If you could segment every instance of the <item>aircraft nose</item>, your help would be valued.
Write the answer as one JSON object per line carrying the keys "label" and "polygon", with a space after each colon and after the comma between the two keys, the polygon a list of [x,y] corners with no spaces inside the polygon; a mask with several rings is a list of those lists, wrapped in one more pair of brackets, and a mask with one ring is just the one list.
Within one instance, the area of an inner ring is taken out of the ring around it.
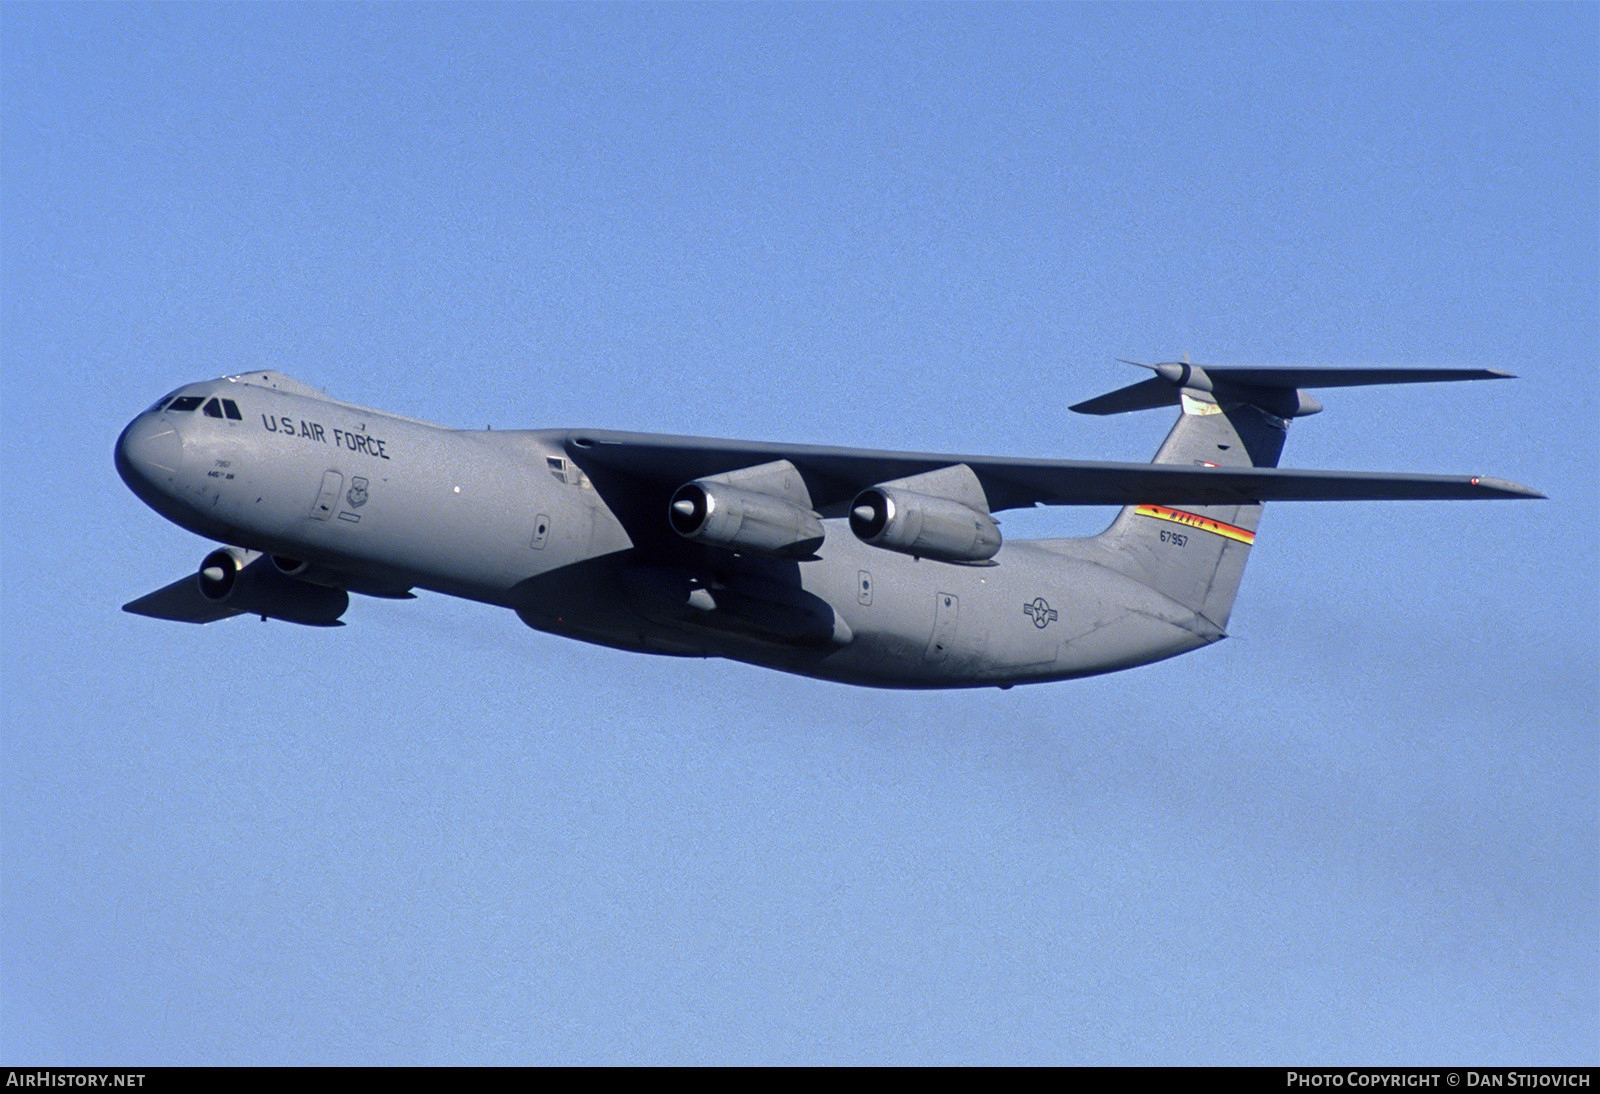
{"label": "aircraft nose", "polygon": [[115,461],[118,472],[131,490],[141,495],[149,489],[167,486],[180,471],[183,460],[183,440],[172,425],[152,415],[144,415],[130,423],[120,436],[115,447]]}

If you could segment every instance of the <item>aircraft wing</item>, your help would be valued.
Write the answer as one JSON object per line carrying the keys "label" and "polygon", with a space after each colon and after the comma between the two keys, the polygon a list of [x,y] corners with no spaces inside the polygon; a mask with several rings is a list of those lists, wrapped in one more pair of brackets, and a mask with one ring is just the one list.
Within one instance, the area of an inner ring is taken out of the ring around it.
{"label": "aircraft wing", "polygon": [[860,490],[873,485],[958,464],[969,466],[982,484],[992,511],[1040,505],[1227,504],[1274,501],[1541,498],[1539,492],[1509,481],[1486,477],[1125,463],[883,451],[603,431],[575,431],[543,435],[563,445],[573,460],[593,477],[598,473],[672,490],[691,480],[788,459],[800,471],[819,512],[848,504]]}
{"label": "aircraft wing", "polygon": [[173,621],[203,624],[217,621],[242,614],[242,608],[211,600],[201,594],[194,575],[190,574],[158,590],[122,606],[124,611],[149,617]]}

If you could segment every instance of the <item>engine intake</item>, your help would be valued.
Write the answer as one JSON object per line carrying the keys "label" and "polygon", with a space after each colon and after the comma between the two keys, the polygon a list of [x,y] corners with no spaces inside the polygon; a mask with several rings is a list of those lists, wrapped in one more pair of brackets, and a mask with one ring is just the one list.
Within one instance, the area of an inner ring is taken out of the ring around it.
{"label": "engine intake", "polygon": [[673,494],[667,515],[674,530],[687,539],[728,549],[795,558],[812,556],[824,540],[824,529],[816,513],[781,498],[710,479],[702,479],[685,484]]}
{"label": "engine intake", "polygon": [[202,560],[197,577],[198,590],[207,599],[247,613],[309,625],[334,626],[349,605],[348,593],[343,589],[308,583],[284,572],[281,564],[257,552],[235,547],[215,549]]}
{"label": "engine intake", "polygon": [[850,528],[857,537],[871,545],[911,555],[953,562],[977,563],[992,559],[1003,543],[995,518],[954,500],[922,494],[892,486],[879,485],[862,490],[851,505]]}

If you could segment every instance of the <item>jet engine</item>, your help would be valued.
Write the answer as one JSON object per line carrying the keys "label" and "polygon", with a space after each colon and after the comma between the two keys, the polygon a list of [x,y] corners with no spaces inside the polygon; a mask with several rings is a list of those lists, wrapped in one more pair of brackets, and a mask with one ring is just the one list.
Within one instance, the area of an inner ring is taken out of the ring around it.
{"label": "jet engine", "polygon": [[334,626],[348,606],[349,598],[345,589],[309,583],[289,574],[274,560],[257,552],[235,547],[215,549],[203,559],[197,577],[198,590],[205,598],[241,612],[309,625]]}
{"label": "jet engine", "polygon": [[679,487],[670,500],[668,516],[672,527],[687,539],[729,549],[798,559],[814,555],[826,535],[802,477],[792,462],[782,460],[698,479]]}
{"label": "jet engine", "polygon": [[281,555],[270,555],[273,568],[282,575],[293,578],[300,582],[329,587],[344,587],[343,575],[323,567],[311,564],[303,560]]}
{"label": "jet engine", "polygon": [[674,493],[669,508],[669,519],[674,530],[687,539],[737,551],[748,551],[794,558],[812,556],[824,540],[824,529],[817,514],[783,499],[707,478],[687,483]]}
{"label": "jet engine", "polygon": [[1003,540],[994,517],[951,499],[930,496],[886,484],[864,489],[853,502],[850,515],[851,531],[867,544],[911,555],[965,563],[986,562],[999,552]]}

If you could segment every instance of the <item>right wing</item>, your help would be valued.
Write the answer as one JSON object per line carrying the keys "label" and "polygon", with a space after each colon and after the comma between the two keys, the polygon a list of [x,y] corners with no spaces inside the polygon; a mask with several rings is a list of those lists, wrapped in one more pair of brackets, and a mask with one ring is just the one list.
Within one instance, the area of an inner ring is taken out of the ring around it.
{"label": "right wing", "polygon": [[602,431],[558,431],[540,436],[561,445],[587,473],[609,472],[614,484],[626,483],[643,493],[660,494],[663,513],[667,496],[685,482],[781,460],[791,461],[804,478],[815,507],[823,512],[846,504],[866,487],[960,464],[970,467],[983,487],[992,511],[1037,505],[1240,504],[1269,501],[1541,498],[1538,492],[1509,481],[1486,477],[1081,461],[885,451]]}

